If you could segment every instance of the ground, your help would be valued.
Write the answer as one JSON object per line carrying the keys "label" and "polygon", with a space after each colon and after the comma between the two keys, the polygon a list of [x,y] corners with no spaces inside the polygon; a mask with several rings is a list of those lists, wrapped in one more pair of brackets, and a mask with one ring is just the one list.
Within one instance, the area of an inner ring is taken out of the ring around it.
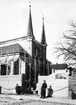
{"label": "ground", "polygon": [[76,100],[61,98],[63,99],[57,98],[49,98],[41,99],[39,96],[35,95],[27,95],[29,94],[25,95],[12,95],[4,94],[0,94],[0,105],[76,105]]}

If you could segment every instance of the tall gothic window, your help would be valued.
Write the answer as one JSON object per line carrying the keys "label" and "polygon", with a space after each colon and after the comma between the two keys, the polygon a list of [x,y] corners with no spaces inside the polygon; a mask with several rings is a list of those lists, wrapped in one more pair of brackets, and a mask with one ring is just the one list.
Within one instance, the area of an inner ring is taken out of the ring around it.
{"label": "tall gothic window", "polygon": [[37,56],[41,55],[40,54],[39,48],[36,48],[35,51],[35,55]]}

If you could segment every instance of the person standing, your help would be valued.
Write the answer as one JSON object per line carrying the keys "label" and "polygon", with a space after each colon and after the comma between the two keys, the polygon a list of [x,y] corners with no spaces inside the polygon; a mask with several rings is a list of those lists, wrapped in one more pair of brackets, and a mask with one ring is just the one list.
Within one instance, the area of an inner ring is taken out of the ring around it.
{"label": "person standing", "polygon": [[41,87],[41,98],[45,98],[47,85],[46,81],[45,79]]}
{"label": "person standing", "polygon": [[17,83],[15,88],[16,90],[16,92],[18,95],[21,94],[21,87],[19,86],[18,85]]}

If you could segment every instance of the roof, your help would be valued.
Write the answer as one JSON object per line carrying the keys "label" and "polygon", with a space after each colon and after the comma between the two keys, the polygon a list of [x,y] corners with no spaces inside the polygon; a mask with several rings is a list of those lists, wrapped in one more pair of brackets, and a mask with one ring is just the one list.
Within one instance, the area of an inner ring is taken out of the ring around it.
{"label": "roof", "polygon": [[11,39],[4,41],[0,41],[0,45],[2,45],[10,42],[14,42],[15,40],[15,42],[20,40],[24,40],[27,39],[27,36],[22,36],[24,37],[14,38],[16,39]]}
{"label": "roof", "polygon": [[11,45],[0,47],[0,55],[3,54],[1,55],[13,53],[26,52],[19,44],[13,44]]}
{"label": "roof", "polygon": [[62,64],[52,64],[51,67],[52,69],[59,70],[68,68],[68,65],[64,63]]}

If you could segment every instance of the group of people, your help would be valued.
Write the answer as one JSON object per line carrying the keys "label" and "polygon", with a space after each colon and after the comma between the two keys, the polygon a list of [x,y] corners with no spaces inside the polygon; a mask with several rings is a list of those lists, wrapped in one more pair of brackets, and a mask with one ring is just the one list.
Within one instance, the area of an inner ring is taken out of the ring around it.
{"label": "group of people", "polygon": [[[44,80],[41,87],[41,98],[46,98],[46,93],[47,85],[46,80]],[[51,88],[51,84],[48,89],[48,93],[47,97],[52,97],[53,91],[52,86]],[[19,94],[21,94],[21,90],[22,91],[20,86],[18,86],[18,83],[15,88],[16,89],[16,93]],[[34,85],[34,91],[36,88],[35,83]]]}
{"label": "group of people", "polygon": [[[41,88],[41,98],[45,98],[46,96],[46,91],[47,85],[46,80],[44,80],[42,85]],[[48,89],[48,93],[47,97],[52,97],[53,91],[52,86],[51,88],[51,84]]]}

